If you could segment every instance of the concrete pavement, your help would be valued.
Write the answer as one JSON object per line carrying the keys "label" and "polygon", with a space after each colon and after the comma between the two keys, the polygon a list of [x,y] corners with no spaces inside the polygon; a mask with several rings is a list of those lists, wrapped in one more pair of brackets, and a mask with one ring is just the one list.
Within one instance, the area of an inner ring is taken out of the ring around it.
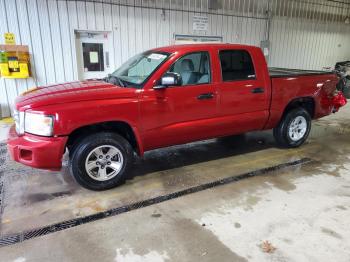
{"label": "concrete pavement", "polygon": [[[22,243],[0,248],[0,261],[200,261],[350,261],[350,229],[347,222],[350,215],[350,180],[349,176],[350,142],[350,107],[348,106],[338,114],[314,122],[311,136],[307,144],[300,148],[287,150],[276,148],[270,132],[252,133],[239,137],[213,140],[155,151],[147,154],[144,160],[139,160],[132,176],[122,187],[103,192],[90,192],[77,186],[64,168],[62,172],[38,171],[6,161],[4,176],[5,194],[0,234],[5,235],[43,226],[75,217],[81,217],[111,208],[231,176],[305,157],[314,159],[312,163],[285,169],[181,197],[161,203],[26,241]],[[263,252],[261,244],[268,240],[275,249],[272,253]]]}

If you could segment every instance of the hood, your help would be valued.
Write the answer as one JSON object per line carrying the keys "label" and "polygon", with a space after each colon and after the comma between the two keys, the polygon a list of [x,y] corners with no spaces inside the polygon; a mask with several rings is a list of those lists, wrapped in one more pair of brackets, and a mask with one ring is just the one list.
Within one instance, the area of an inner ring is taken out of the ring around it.
{"label": "hood", "polygon": [[40,87],[26,92],[16,98],[16,108],[19,109],[21,108],[26,109],[49,105],[83,101],[119,98],[130,98],[136,96],[136,88],[127,88],[118,86],[99,80],[88,80],[86,81],[79,81],[53,85]]}

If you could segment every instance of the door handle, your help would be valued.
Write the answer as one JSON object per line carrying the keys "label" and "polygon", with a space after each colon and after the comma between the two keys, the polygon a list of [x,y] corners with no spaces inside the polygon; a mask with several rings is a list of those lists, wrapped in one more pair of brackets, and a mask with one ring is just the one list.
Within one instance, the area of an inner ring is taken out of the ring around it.
{"label": "door handle", "polygon": [[205,94],[201,94],[197,96],[198,101],[199,100],[211,99],[215,96],[214,95],[213,93],[203,93]]}
{"label": "door handle", "polygon": [[264,88],[260,87],[256,88],[255,88],[250,91],[255,94],[260,93],[264,93]]}

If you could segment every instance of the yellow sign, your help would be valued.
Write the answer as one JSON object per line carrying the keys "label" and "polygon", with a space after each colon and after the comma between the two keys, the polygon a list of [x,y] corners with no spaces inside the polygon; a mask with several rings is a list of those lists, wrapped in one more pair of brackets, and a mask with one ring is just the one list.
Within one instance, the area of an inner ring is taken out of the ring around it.
{"label": "yellow sign", "polygon": [[9,60],[8,63],[10,69],[18,69],[19,67],[19,65],[18,60],[11,60],[13,61]]}
{"label": "yellow sign", "polygon": [[15,35],[12,33],[5,33],[4,36],[5,40],[5,44],[7,44],[14,45],[15,43]]}

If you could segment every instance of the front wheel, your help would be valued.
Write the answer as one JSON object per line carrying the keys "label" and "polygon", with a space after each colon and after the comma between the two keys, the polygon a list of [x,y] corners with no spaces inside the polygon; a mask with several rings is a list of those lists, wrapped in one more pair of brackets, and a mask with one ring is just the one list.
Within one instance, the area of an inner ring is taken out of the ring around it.
{"label": "front wheel", "polygon": [[82,186],[88,189],[95,190],[106,190],[117,186],[125,180],[127,173],[133,162],[133,151],[131,145],[122,137],[116,134],[107,132],[103,132],[90,135],[81,140],[74,148],[74,150],[70,159],[70,170],[76,181]]}
{"label": "front wheel", "polygon": [[310,132],[311,128],[311,118],[309,114],[305,109],[301,108],[297,108],[292,110],[285,114],[283,118],[278,125],[273,131],[274,136],[278,144],[284,147],[298,147],[303,144],[306,140]]}

